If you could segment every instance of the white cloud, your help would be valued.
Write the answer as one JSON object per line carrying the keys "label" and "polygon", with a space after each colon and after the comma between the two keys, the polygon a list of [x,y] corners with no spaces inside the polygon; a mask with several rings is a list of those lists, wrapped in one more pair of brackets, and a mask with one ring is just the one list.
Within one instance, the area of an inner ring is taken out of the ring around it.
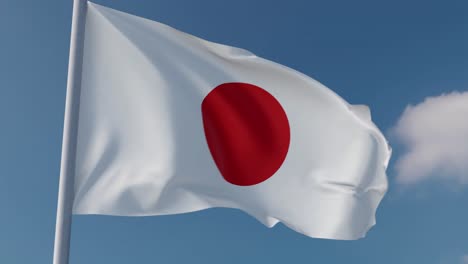
{"label": "white cloud", "polygon": [[430,178],[442,178],[455,180],[461,183],[468,183],[468,92],[454,92],[439,96],[426,98],[422,103],[415,105],[409,105],[404,111],[393,131],[397,137],[404,146],[406,152],[396,161],[396,169],[398,174],[397,181],[403,184],[412,184]]}
{"label": "white cloud", "polygon": [[463,257],[462,255],[461,264],[468,264],[468,255],[464,255]]}

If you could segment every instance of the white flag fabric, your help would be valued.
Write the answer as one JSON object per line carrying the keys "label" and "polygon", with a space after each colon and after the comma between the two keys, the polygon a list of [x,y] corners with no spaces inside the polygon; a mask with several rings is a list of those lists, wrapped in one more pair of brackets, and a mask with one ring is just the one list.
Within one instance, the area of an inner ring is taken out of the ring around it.
{"label": "white flag fabric", "polygon": [[376,210],[387,189],[386,167],[390,157],[390,150],[384,137],[370,119],[369,109],[364,106],[352,106],[320,83],[289,68],[258,57],[246,50],[205,41],[156,22],[90,3],[87,10],[74,187],[73,213],[136,216],[158,215],[184,213],[215,207],[237,208],[251,215],[270,228],[280,222],[297,231],[311,237],[337,239],[359,239],[375,224]]}

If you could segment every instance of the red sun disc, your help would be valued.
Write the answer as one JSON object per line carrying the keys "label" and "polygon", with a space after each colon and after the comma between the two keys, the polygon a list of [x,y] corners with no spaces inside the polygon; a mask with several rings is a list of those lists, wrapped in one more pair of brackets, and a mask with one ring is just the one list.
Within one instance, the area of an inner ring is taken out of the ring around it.
{"label": "red sun disc", "polygon": [[274,175],[276,171],[280,168],[286,157],[290,142],[290,129],[288,119],[285,112],[280,104],[270,93],[255,85],[244,83],[224,83],[212,90],[204,99],[201,106],[205,135],[209,149],[217,167],[225,180],[232,184],[242,186],[251,186],[262,182]]}

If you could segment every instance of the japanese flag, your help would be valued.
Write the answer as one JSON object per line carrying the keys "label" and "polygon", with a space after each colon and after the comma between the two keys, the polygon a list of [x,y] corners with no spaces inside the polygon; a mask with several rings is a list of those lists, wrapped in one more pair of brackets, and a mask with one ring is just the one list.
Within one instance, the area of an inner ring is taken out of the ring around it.
{"label": "japanese flag", "polygon": [[338,239],[360,239],[375,222],[376,209],[387,189],[385,170],[390,156],[390,150],[383,135],[371,121],[369,110],[366,106],[352,106],[320,83],[292,69],[258,57],[243,49],[212,43],[184,33],[162,24],[90,3],[87,10],[74,182],[73,214],[93,214],[139,216],[185,213],[214,207],[239,208],[270,228],[280,222],[297,231],[311,237]]}

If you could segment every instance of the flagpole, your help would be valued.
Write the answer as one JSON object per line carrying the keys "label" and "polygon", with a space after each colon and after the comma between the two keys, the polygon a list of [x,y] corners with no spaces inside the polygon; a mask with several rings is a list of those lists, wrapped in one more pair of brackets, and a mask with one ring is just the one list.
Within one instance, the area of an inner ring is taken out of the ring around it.
{"label": "flagpole", "polygon": [[84,37],[86,14],[87,0],[74,0],[73,9],[69,56],[68,75],[66,95],[64,124],[60,175],[57,210],[53,262],[53,264],[68,264],[69,257],[72,217],[72,213],[74,194],[74,178],[77,138],[78,118],[81,83]]}

